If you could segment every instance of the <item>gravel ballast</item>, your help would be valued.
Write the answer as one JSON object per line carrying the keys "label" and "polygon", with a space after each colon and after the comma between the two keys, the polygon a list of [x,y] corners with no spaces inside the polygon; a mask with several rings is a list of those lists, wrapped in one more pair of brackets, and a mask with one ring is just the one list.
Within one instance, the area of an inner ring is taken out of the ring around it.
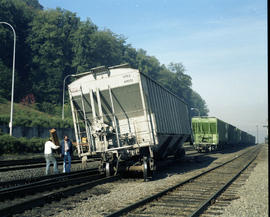
{"label": "gravel ballast", "polygon": [[268,146],[264,145],[264,146],[258,157],[256,166],[243,186],[239,189],[238,194],[240,197],[239,199],[232,201],[230,205],[226,207],[221,217],[258,217],[256,216],[264,217],[268,216],[268,209],[269,211],[268,202]]}
{"label": "gravel ballast", "polygon": [[[204,156],[210,160],[207,163],[203,161],[196,161],[184,163],[167,171],[161,173],[158,178],[149,182],[144,182],[141,180],[135,180],[129,179],[111,183],[101,185],[87,191],[62,200],[58,202],[56,201],[51,204],[48,204],[42,207],[27,211],[23,214],[17,216],[50,216],[65,217],[70,216],[75,217],[94,216],[103,216],[131,203],[164,189],[168,187],[202,172],[246,151],[248,149],[253,147],[249,147],[239,151],[224,153],[217,153]],[[240,202],[234,206],[233,203],[235,203],[239,200],[232,201],[232,205],[229,205],[224,211],[224,216],[267,216],[268,210],[268,172],[268,154],[265,145],[263,149],[260,153],[258,160],[256,160],[257,165],[248,179],[246,183],[241,189],[246,188],[244,192],[241,192]],[[254,175],[257,180],[252,180]],[[243,211],[239,207],[244,206]],[[248,210],[252,208],[254,212]],[[255,199],[259,202],[254,203]]]}
{"label": "gravel ballast", "polygon": [[[35,168],[20,170],[15,170],[3,172],[0,172],[0,182],[4,182],[9,181],[20,179],[33,178],[43,176],[45,176],[45,158],[44,160],[44,165],[43,167]],[[99,164],[98,162],[89,162],[86,167],[83,168],[81,164],[79,163],[72,163],[71,167],[71,171],[76,171],[84,169],[95,168],[97,168]],[[58,165],[59,174],[60,172],[61,174],[63,169],[63,165],[62,163]],[[53,166],[51,163],[50,170],[50,174],[53,174]]]}
{"label": "gravel ballast", "polygon": [[[129,204],[142,199],[153,194],[165,189],[169,186],[173,185],[202,172],[219,164],[247,150],[247,149],[236,152],[224,154],[215,154],[211,155],[212,160],[208,166],[199,167],[204,162],[197,162],[189,163],[189,166],[182,165],[178,171],[173,169],[169,171],[164,173],[161,177],[155,180],[148,182],[143,182],[139,180],[136,181],[132,180],[126,180],[126,182],[117,182],[105,184],[97,187],[108,191],[106,194],[91,194],[91,191],[82,193],[76,197],[85,199],[76,203],[72,203],[72,209],[66,210],[58,210],[59,213],[50,214],[50,215],[60,217],[75,216],[73,217],[95,216],[93,217],[103,216]],[[66,200],[61,202],[69,204]],[[40,216],[46,216],[45,214]],[[69,200],[70,198],[66,199]]]}

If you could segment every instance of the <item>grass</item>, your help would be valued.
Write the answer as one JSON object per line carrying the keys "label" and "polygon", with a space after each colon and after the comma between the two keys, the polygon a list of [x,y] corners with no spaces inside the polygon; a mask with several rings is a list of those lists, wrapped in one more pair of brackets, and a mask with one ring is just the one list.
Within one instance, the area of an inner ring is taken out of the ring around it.
{"label": "grass", "polygon": [[[13,114],[13,125],[16,126],[23,126],[32,127],[36,126],[40,127],[44,127],[49,128],[47,127],[60,128],[69,128],[73,126],[71,118],[66,118],[63,122],[60,115],[53,115],[42,112],[35,109],[35,105],[33,105],[27,106],[22,104],[16,103],[14,103]],[[0,125],[5,125],[9,123],[10,117],[10,111],[11,107],[10,102],[6,100],[0,99]]]}
{"label": "grass", "polygon": [[[14,103],[13,112],[13,116],[14,118],[24,116],[33,117],[37,117],[37,116],[45,118],[56,118],[58,117],[42,112],[41,112],[37,110],[31,106],[26,106],[18,103]],[[5,103],[0,103],[0,114],[3,115],[10,115],[10,112],[11,106],[9,101]]]}

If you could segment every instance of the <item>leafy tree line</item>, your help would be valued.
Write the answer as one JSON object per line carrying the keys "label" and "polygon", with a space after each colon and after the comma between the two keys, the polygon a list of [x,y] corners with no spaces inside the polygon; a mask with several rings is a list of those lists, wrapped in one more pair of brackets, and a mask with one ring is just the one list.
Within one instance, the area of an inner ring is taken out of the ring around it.
{"label": "leafy tree line", "polygon": [[[208,111],[205,101],[201,98],[199,94],[192,90],[192,78],[186,74],[186,70],[182,63],[172,63],[167,66],[161,65],[155,57],[147,55],[146,51],[142,49],[136,49],[126,42],[126,37],[114,33],[107,29],[100,30],[90,19],[83,21],[72,12],[59,8],[52,10],[44,10],[37,0],[0,0],[0,21],[5,21],[11,24],[15,29],[17,36],[16,46],[15,99],[16,102],[25,102],[31,96],[31,103],[35,105],[39,110],[51,113],[58,111],[62,101],[62,91],[63,79],[70,74],[83,72],[100,65],[111,66],[124,63],[129,63],[133,68],[137,68],[141,71],[160,83],[177,95],[185,100],[192,107],[197,107],[200,111],[201,115],[207,115]],[[0,96],[10,100],[12,59],[13,51],[13,36],[11,30],[7,26],[0,24]]]}

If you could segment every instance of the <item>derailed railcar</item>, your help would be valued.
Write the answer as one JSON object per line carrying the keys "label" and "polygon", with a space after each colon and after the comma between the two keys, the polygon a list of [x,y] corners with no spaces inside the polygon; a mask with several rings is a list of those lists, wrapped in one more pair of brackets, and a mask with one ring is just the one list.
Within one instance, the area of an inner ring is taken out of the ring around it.
{"label": "derailed railcar", "polygon": [[191,121],[187,104],[182,100],[138,70],[131,68],[127,65],[120,65],[112,67],[99,67],[92,69],[88,72],[83,73],[84,76],[80,78],[68,85],[75,132],[77,144],[78,155],[85,160],[91,156],[100,155],[102,160],[101,169],[104,169],[108,175],[117,172],[119,168],[124,168],[127,170],[143,170],[145,178],[150,172],[155,170],[155,161],[165,158],[170,155],[183,155],[182,145],[187,138],[191,136]]}

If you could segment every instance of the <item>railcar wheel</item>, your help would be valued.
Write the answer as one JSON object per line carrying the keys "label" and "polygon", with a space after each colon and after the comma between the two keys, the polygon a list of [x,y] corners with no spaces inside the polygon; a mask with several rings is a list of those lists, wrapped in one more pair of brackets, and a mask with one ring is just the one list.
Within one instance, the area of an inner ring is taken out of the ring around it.
{"label": "railcar wheel", "polygon": [[148,171],[149,171],[147,159],[144,159],[143,162],[143,175],[145,183],[147,180],[148,182],[148,177],[149,173]]}
{"label": "railcar wheel", "polygon": [[107,177],[111,176],[111,170],[110,163],[107,162],[105,167],[106,177]]}

